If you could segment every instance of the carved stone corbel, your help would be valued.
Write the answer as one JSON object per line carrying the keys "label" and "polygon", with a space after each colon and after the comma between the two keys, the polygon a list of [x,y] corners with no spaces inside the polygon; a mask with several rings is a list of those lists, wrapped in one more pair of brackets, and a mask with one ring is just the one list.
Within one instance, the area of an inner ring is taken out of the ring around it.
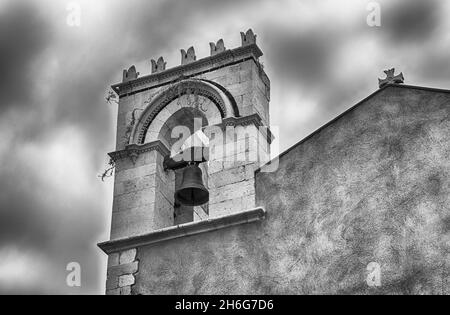
{"label": "carved stone corbel", "polygon": [[137,160],[139,156],[139,155],[137,151],[134,150],[129,152],[129,157],[131,160],[133,164],[134,165],[135,165]]}

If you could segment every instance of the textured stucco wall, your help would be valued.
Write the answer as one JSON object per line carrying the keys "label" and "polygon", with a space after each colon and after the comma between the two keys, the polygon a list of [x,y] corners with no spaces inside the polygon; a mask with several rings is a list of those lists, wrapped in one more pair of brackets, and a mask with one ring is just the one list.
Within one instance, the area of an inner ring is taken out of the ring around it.
{"label": "textured stucco wall", "polygon": [[[450,294],[450,94],[442,92],[391,86],[381,91],[298,145],[281,157],[279,170],[273,173],[258,173],[256,177],[257,204],[265,207],[268,215],[264,221],[169,241],[151,246],[138,248],[139,271],[135,274],[136,282],[132,289],[134,294],[319,294],[327,293]],[[366,283],[367,265],[376,261],[381,267],[381,288],[369,288]]]}

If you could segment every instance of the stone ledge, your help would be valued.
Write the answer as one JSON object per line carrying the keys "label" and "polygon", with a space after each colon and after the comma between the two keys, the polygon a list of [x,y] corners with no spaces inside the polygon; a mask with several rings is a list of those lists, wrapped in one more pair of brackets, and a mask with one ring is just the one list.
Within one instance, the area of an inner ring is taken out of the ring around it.
{"label": "stone ledge", "polygon": [[107,254],[110,254],[130,249],[158,243],[173,239],[195,235],[242,224],[250,223],[260,221],[264,219],[266,213],[264,209],[260,207],[258,208],[230,215],[210,219],[166,228],[159,230],[140,236],[116,240],[105,242],[97,245]]}
{"label": "stone ledge", "polygon": [[160,152],[162,156],[170,155],[170,150],[159,140],[140,145],[138,144],[128,144],[124,150],[117,151],[109,153],[110,158],[116,161],[120,159],[129,158],[135,158],[139,155],[145,152],[156,151]]}
{"label": "stone ledge", "polygon": [[258,128],[263,127],[267,127],[265,128],[259,129],[263,134],[269,143],[272,143],[275,138],[269,127],[264,125],[261,118],[259,114],[255,113],[247,116],[237,117],[229,117],[222,120],[222,123],[216,125],[204,127],[205,130],[210,127],[213,127],[217,126],[225,130],[228,125],[233,127],[240,126],[247,126],[253,124]]}

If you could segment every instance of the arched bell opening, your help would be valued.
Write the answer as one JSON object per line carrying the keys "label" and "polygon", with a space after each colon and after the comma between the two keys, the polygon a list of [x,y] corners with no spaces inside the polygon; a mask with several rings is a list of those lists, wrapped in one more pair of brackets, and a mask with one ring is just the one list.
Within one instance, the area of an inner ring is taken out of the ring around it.
{"label": "arched bell opening", "polygon": [[216,83],[200,79],[187,79],[164,89],[158,94],[152,98],[152,100],[142,114],[138,123],[134,126],[130,140],[130,144],[143,144],[148,142],[152,132],[155,132],[155,123],[158,130],[157,122],[164,122],[170,115],[174,113],[174,104],[186,107],[197,107],[205,113],[209,121],[209,125],[221,123],[223,119],[230,117],[240,117],[239,110],[233,96],[228,92],[223,87]]}
{"label": "arched bell opening", "polygon": [[[156,115],[152,122],[148,127],[142,126],[142,128],[146,130],[143,143],[147,143],[159,140],[163,142],[169,149],[171,149],[176,139],[172,139],[171,134],[173,130],[177,126],[187,126],[190,130],[191,134],[194,134],[199,128],[222,123],[222,116],[216,105],[212,101],[207,98],[202,96],[185,95],[172,101]],[[202,121],[194,125],[194,119],[200,120]],[[141,130],[137,130],[136,134],[140,134]]]}
{"label": "arched bell opening", "polygon": [[[157,138],[166,145],[171,151],[172,157],[184,150],[193,146],[200,147],[200,146],[207,147],[208,143],[206,136],[202,135],[202,129],[208,125],[208,118],[201,109],[193,107],[183,107],[167,118],[160,130]],[[174,225],[177,225],[195,221],[202,220],[208,217],[208,203],[197,206],[190,206],[177,199],[176,192],[188,181],[192,181],[194,176],[201,176],[201,179],[196,178],[197,182],[201,182],[207,191],[208,189],[208,168],[206,163],[202,163],[198,165],[200,174],[193,171],[196,167],[185,167],[174,169],[168,169],[167,172],[173,172],[173,181],[165,184],[171,187],[169,190],[175,192],[172,200],[173,204],[173,209]]]}
{"label": "arched bell opening", "polygon": [[[229,108],[229,100],[222,100],[222,95],[218,94],[213,98],[190,89],[191,93],[181,95],[169,102],[162,102],[165,98],[163,94],[150,103],[141,116],[132,133],[131,143],[135,143],[139,145],[161,141],[171,152],[171,156],[191,145],[209,147],[209,138],[202,132],[209,126],[216,126],[223,122],[224,115],[221,109],[225,103],[226,112],[233,112]],[[163,209],[158,206],[156,216],[166,218],[170,221],[169,225],[177,225],[190,222],[203,220],[209,218],[209,203],[194,207],[180,204],[176,199],[175,195],[178,188],[183,185],[184,169],[166,168],[165,163],[166,156],[162,156],[164,161],[157,161],[156,172],[160,179],[155,187],[155,194],[163,200],[158,203],[163,205]],[[211,192],[208,181],[210,175],[208,163],[204,162],[198,165],[201,170],[201,181],[208,193]],[[203,82],[198,88],[205,88]]]}

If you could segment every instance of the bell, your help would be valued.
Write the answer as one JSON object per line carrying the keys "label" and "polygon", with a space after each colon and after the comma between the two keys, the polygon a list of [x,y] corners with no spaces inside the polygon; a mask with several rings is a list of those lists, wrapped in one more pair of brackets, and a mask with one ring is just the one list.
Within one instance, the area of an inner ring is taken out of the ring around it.
{"label": "bell", "polygon": [[203,183],[202,176],[202,172],[197,164],[190,164],[184,169],[183,174],[183,180],[180,188],[176,191],[175,196],[176,200],[181,204],[187,206],[199,206],[205,204],[209,201],[209,193]]}

